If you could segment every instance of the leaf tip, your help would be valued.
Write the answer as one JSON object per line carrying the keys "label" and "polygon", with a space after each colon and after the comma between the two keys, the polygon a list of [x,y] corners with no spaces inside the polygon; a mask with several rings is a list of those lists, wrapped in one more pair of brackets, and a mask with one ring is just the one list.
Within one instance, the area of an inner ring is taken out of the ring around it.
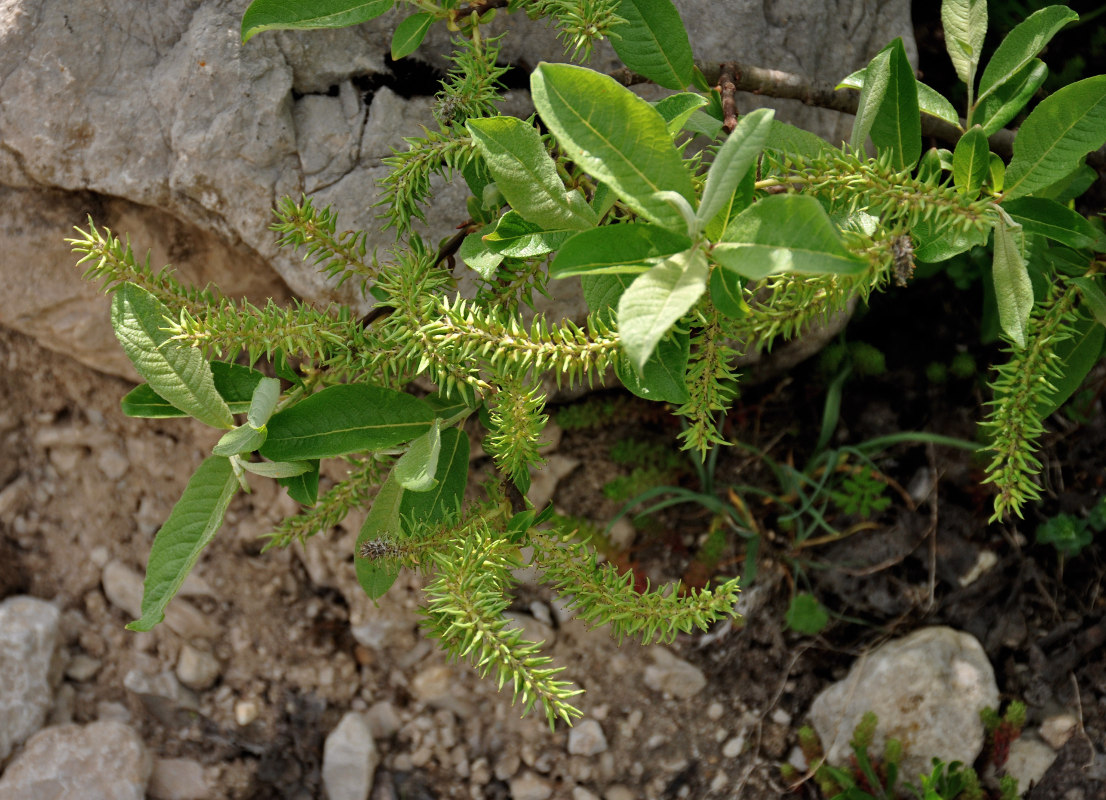
{"label": "leaf tip", "polygon": [[126,630],[134,632],[149,632],[164,620],[164,613],[161,613],[155,618],[148,614],[125,625]]}

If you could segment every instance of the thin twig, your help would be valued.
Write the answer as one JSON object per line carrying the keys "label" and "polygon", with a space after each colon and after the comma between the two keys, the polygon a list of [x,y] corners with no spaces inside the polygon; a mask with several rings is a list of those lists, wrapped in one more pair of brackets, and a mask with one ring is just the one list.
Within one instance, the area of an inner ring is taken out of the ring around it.
{"label": "thin twig", "polygon": [[[732,66],[735,90],[781,99],[795,99],[807,105],[852,114],[857,112],[859,94],[854,90],[837,90],[834,85],[823,81],[810,80],[801,75],[780,70],[768,69],[738,61],[696,63],[709,84],[718,86],[724,66]],[[928,114],[921,114],[922,134],[954,146],[963,134],[963,118],[960,127]],[[989,137],[990,147],[997,154],[1006,158],[1011,158],[1016,130],[1002,129]],[[626,68],[622,68],[608,74],[623,85],[628,86],[651,82],[649,79]],[[1102,174],[1106,174],[1106,146],[1088,154],[1086,163]]]}
{"label": "thin twig", "polygon": [[1094,744],[1087,733],[1084,726],[1084,717],[1080,691],[1077,679],[1073,671],[1069,675],[1074,691],[1074,698],[1076,702],[1077,718],[1077,727],[1079,735],[1087,743],[1089,750],[1088,762],[1083,765],[1084,770],[1090,769],[1095,759],[1095,749]]}
{"label": "thin twig", "polygon": [[725,62],[721,65],[718,83],[718,88],[720,93],[723,116],[723,127],[728,135],[736,129],[738,113],[736,99],[736,80],[735,76],[736,68],[733,62]]}
{"label": "thin twig", "polygon": [[451,19],[455,23],[466,18],[474,13],[481,14],[489,10],[500,8],[506,8],[509,4],[509,0],[473,0],[475,1],[466,6],[454,10],[450,12]]}

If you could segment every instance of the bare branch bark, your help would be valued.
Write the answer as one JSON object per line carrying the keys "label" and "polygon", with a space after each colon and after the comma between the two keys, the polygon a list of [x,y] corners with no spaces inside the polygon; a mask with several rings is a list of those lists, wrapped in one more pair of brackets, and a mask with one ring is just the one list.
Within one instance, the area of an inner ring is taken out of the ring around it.
{"label": "bare branch bark", "polygon": [[[737,61],[718,63],[696,63],[710,85],[719,85],[723,75],[732,78],[736,91],[743,91],[780,99],[795,99],[807,105],[852,114],[856,113],[859,96],[855,90],[838,90],[831,84],[784,71],[765,68]],[[961,129],[944,120],[925,114],[921,114],[922,133],[953,148],[963,134]],[[1005,159],[1012,157],[1012,147],[1016,131],[1003,129],[989,137],[990,148]],[[625,87],[650,82],[648,78],[623,68],[609,74]],[[1101,176],[1106,174],[1106,146],[1087,155],[1087,163],[1096,169]]]}

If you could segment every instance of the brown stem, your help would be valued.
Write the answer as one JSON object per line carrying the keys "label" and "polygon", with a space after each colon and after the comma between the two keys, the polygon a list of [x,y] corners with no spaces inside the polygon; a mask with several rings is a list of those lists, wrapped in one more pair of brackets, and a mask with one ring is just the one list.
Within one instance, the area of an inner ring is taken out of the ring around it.
{"label": "brown stem", "polygon": [[737,124],[738,113],[735,94],[737,89],[735,76],[736,68],[734,62],[725,62],[720,65],[720,72],[717,85],[720,93],[723,116],[723,126],[727,134],[732,133]]}
{"label": "brown stem", "polygon": [[439,265],[443,262],[453,258],[459,249],[465,238],[472,233],[476,232],[480,227],[473,220],[469,219],[457,226],[457,232],[445,242],[441,246],[435,260],[435,266]]}
{"label": "brown stem", "polygon": [[468,5],[454,10],[450,12],[451,20],[455,23],[468,17],[473,13],[482,14],[488,10],[507,7],[510,0],[475,0]]}
{"label": "brown stem", "polygon": [[[697,64],[709,85],[720,85],[723,75],[731,76],[736,90],[782,99],[793,99],[812,106],[855,115],[858,105],[858,95],[855,91],[839,90],[827,82],[810,80],[798,74],[755,66],[738,61]],[[922,135],[934,138],[953,147],[964,133],[958,126],[924,113],[921,118]],[[989,137],[991,150],[1008,160],[1012,154],[1012,147],[1016,132],[1004,128]],[[649,79],[622,67],[609,74],[625,87],[650,82]],[[1087,155],[1087,162],[1102,175],[1106,174],[1106,146]]]}

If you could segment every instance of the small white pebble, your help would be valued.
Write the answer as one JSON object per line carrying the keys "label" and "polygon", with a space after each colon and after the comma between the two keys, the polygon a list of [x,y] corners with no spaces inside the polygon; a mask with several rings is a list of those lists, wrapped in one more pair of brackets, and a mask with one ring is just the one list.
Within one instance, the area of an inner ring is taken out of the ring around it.
{"label": "small white pebble", "polygon": [[1044,720],[1040,727],[1040,737],[1055,750],[1059,750],[1071,738],[1078,726],[1078,719],[1070,713],[1062,713],[1050,717]]}
{"label": "small white pebble", "polygon": [[89,552],[89,560],[97,567],[102,569],[107,564],[110,559],[110,552],[106,546],[99,545],[92,548]]}
{"label": "small white pebble", "polygon": [[726,742],[722,749],[722,755],[726,758],[734,758],[741,754],[745,745],[745,735],[738,735]]}
{"label": "small white pebble", "polygon": [[236,722],[241,728],[249,725],[256,720],[259,714],[259,708],[256,702],[252,701],[238,701],[234,707],[234,715]]}

